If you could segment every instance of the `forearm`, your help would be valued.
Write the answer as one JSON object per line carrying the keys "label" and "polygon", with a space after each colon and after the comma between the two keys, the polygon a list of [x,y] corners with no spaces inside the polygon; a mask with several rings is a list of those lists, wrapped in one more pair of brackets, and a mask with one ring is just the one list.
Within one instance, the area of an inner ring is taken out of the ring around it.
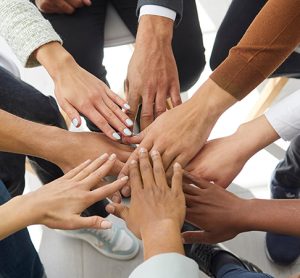
{"label": "forearm", "polygon": [[61,155],[64,151],[62,142],[68,141],[71,134],[64,130],[55,127],[38,124],[22,119],[0,109],[0,151],[24,154],[35,156],[48,160],[55,163],[58,155]]}
{"label": "forearm", "polygon": [[27,0],[12,0],[8,1],[4,0],[0,0],[0,33],[11,47],[16,55],[24,66],[34,66],[39,65],[32,54],[38,48],[43,45],[53,41],[57,41],[61,43],[61,39],[54,30],[50,23],[45,19],[34,5]]}
{"label": "forearm", "polygon": [[1,240],[10,235],[34,223],[34,211],[30,207],[30,202],[28,202],[26,194],[23,196],[19,196],[12,199],[3,205],[0,206],[0,219],[1,217],[0,226],[0,240]]}
{"label": "forearm", "polygon": [[141,231],[144,248],[144,259],[146,260],[156,255],[166,253],[176,253],[184,255],[184,251],[183,246],[179,225],[168,220],[164,220],[166,221],[157,224],[157,226],[150,226],[146,228]]}
{"label": "forearm", "polygon": [[296,236],[300,236],[300,200],[266,200],[254,199],[249,201],[244,201],[248,203],[248,216],[244,216],[246,224],[245,226],[247,231],[253,230],[273,232],[275,233],[292,235]]}

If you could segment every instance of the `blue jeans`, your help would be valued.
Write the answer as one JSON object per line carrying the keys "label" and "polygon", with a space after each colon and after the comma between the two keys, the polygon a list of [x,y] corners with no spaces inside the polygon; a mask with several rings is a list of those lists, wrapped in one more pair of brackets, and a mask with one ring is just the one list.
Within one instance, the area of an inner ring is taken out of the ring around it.
{"label": "blue jeans", "polygon": [[[0,241],[0,278],[39,278],[43,277],[44,273],[44,269],[39,257],[39,256],[32,243],[27,229],[24,229]],[[0,206],[9,201],[11,197],[4,184],[0,180]]]}
{"label": "blue jeans", "polygon": [[218,272],[216,278],[273,278],[273,277],[267,274],[262,273],[258,273],[250,272],[246,270],[242,267],[238,266],[234,264],[226,264],[228,265],[224,265]]}

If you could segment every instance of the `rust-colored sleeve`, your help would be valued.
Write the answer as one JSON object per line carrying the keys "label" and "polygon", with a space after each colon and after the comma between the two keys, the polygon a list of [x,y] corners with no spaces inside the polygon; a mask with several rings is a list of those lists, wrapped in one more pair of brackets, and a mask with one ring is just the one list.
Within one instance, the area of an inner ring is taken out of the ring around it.
{"label": "rust-colored sleeve", "polygon": [[240,41],[237,46],[233,47],[230,51],[229,55],[219,67],[211,74],[210,78],[222,88],[239,100],[246,96],[249,93],[273,72],[278,68],[300,43],[300,0],[269,0],[254,20]]}

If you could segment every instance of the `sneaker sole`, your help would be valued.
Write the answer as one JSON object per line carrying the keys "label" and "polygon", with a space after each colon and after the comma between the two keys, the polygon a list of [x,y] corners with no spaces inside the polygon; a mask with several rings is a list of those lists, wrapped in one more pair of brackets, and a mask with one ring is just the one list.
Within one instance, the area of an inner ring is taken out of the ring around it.
{"label": "sneaker sole", "polygon": [[79,235],[75,235],[71,234],[68,233],[63,230],[56,230],[58,233],[70,238],[78,239],[83,241],[87,243],[97,250],[98,252],[107,257],[118,260],[124,261],[133,259],[138,254],[140,247],[138,242],[134,239],[133,239],[136,243],[136,247],[134,251],[128,255],[121,255],[113,254],[102,249],[90,242],[86,240],[85,239],[85,238]]}

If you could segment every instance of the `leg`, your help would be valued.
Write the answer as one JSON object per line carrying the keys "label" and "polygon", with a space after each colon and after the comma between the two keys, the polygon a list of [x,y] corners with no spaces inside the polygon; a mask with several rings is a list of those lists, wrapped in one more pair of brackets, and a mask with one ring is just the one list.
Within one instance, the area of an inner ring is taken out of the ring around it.
{"label": "leg", "polygon": [[[176,60],[182,92],[187,90],[193,86],[197,81],[204,68],[205,64],[204,48],[203,44],[202,37],[195,0],[184,0],[184,11],[183,18],[179,26],[176,27],[174,31],[173,46],[174,55]],[[136,12],[137,0],[119,1],[121,0],[110,0],[113,4],[130,31],[135,37],[137,30],[137,21]]]}
{"label": "leg", "polygon": [[[210,61],[210,65],[213,70],[227,57],[230,49],[238,43],[248,28],[251,23],[259,12],[267,2],[266,0],[256,0],[252,1],[244,0],[233,0],[217,33],[216,39],[214,45]],[[292,77],[300,73],[300,54],[296,53],[292,53],[288,59],[273,73],[271,77],[275,77],[282,76]]]}
{"label": "leg", "polygon": [[[283,160],[278,164],[273,173],[270,184],[272,199],[300,199],[300,136],[297,136],[292,140],[290,145]],[[276,263],[286,265],[293,263],[300,255],[300,237],[296,237],[272,233],[266,233],[266,251],[269,259]]]}
{"label": "leg", "polygon": [[[38,254],[35,249],[32,243],[27,229],[24,229],[0,241],[0,277],[7,278],[13,277],[16,278],[40,278],[45,277],[44,270]],[[10,199],[10,195],[3,184],[0,180],[0,206],[6,202]]]}

